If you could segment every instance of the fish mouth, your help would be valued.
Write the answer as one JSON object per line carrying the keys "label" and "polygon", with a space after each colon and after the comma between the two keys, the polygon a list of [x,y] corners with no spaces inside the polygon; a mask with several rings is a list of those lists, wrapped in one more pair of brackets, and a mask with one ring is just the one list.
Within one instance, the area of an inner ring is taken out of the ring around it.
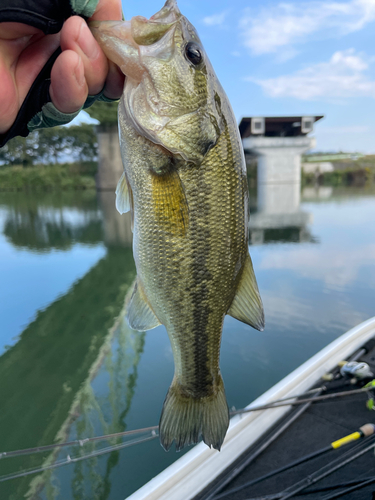
{"label": "fish mouth", "polygon": [[163,44],[163,39],[167,33],[173,31],[173,28],[182,16],[178,8],[175,0],[167,0],[165,4],[160,11],[153,15],[150,19],[140,16],[135,16],[129,21],[91,21],[89,24],[90,30],[108,58],[110,60],[117,64],[126,76],[140,82],[145,69],[142,63],[142,55],[165,56],[170,50],[170,43],[166,39]]}

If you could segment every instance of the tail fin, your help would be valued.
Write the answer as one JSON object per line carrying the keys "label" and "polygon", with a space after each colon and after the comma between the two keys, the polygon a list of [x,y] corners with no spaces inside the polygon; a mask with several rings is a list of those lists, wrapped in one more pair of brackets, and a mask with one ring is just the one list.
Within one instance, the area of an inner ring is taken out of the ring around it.
{"label": "tail fin", "polygon": [[216,393],[207,397],[197,398],[190,397],[182,394],[177,381],[173,380],[166,397],[163,408],[159,425],[160,439],[161,444],[166,451],[168,451],[174,439],[177,452],[186,445],[197,443],[201,434],[204,442],[208,445],[220,451],[221,446],[225,437],[229,423],[229,412],[226,400],[223,381],[219,374],[220,378]]}

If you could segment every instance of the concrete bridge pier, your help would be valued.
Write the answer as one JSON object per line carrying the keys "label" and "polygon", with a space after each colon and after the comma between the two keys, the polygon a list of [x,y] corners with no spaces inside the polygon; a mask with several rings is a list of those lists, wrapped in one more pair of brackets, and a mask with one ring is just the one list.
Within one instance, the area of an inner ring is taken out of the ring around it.
{"label": "concrete bridge pier", "polygon": [[258,199],[258,210],[267,213],[291,213],[297,211],[300,204],[301,160],[301,155],[306,151],[315,147],[315,138],[311,138],[306,136],[292,137],[258,137],[254,136],[243,139],[243,145],[245,150],[250,150],[258,156],[258,170],[257,177]]}
{"label": "concrete bridge pier", "polygon": [[98,171],[96,177],[96,186],[98,190],[110,190],[114,192],[118,182],[123,172],[123,167],[119,143],[119,136],[117,123],[113,125],[100,125],[97,127],[98,145],[99,154],[98,163]]}
{"label": "concrete bridge pier", "polygon": [[280,233],[279,237],[296,239],[300,241],[310,241],[311,236],[306,228],[312,220],[311,214],[301,211],[300,206],[301,172],[301,155],[307,150],[315,146],[315,139],[308,137],[253,137],[243,139],[244,149],[257,155],[258,159],[257,176],[257,212],[251,215],[249,224],[251,244],[263,244],[268,239],[277,237],[271,231],[278,230],[289,230],[290,235]]}
{"label": "concrete bridge pier", "polygon": [[98,171],[96,177],[96,185],[98,192],[98,198],[102,210],[103,216],[104,240],[107,246],[114,246],[131,247],[132,243],[131,217],[130,213],[119,214],[115,206],[115,192],[117,184],[123,172],[123,167],[119,142],[118,125],[99,125],[97,129],[99,157],[98,160]]}

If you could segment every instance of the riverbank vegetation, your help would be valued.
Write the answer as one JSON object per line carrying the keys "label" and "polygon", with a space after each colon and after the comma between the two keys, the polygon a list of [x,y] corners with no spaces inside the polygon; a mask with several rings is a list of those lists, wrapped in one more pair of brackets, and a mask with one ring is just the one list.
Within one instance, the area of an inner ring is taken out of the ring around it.
{"label": "riverbank vegetation", "polygon": [[78,126],[64,127],[56,127],[34,131],[27,137],[16,137],[9,141],[4,147],[0,148],[0,168],[11,166],[20,166],[26,168],[40,164],[56,164],[61,163],[68,159],[74,162],[81,161],[95,161],[97,158],[98,150],[97,137],[93,125],[87,124],[83,124]]}
{"label": "riverbank vegetation", "polygon": [[95,175],[97,168],[97,162],[78,162],[80,163],[47,165],[41,164],[32,166],[28,168],[24,168],[21,166],[10,166],[0,168],[0,191],[46,191],[57,190],[80,189],[95,189]]}
{"label": "riverbank vegetation", "polygon": [[83,124],[79,126],[63,127],[57,127],[35,131],[25,138],[21,137],[16,137],[7,143],[0,151],[0,191],[43,190],[90,189],[95,187],[95,176],[97,169],[97,158],[98,150],[97,137],[93,125]]}
{"label": "riverbank vegetation", "polygon": [[315,184],[333,186],[364,186],[373,184],[375,181],[375,155],[369,155],[351,159],[349,159],[329,160],[334,170],[323,172],[312,172],[306,173],[302,168],[302,185],[310,185]]}
{"label": "riverbank vegetation", "polygon": [[[21,137],[16,137],[7,143],[0,151],[0,191],[41,191],[79,189],[88,189],[95,188],[95,175],[97,171],[98,143],[95,125],[84,123],[77,126],[57,127],[35,131],[25,138]],[[117,103],[96,102],[93,106],[86,110],[92,118],[96,119],[102,127],[117,123]]]}

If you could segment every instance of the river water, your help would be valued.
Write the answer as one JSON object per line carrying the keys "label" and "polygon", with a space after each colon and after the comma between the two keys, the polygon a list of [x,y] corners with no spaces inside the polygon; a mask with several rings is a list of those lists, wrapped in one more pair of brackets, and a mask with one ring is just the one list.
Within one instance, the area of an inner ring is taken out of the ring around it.
{"label": "river water", "polygon": [[[173,359],[170,345],[164,326],[145,333],[130,332],[123,318],[124,298],[135,277],[135,268],[132,255],[130,219],[115,212],[113,193],[85,192],[39,194],[0,193],[0,452],[44,445],[152,426],[158,423],[163,401],[173,375]],[[221,355],[221,365],[229,406],[239,408],[246,405],[319,350],[350,328],[375,314],[375,188],[305,188],[300,195],[293,187],[283,186],[251,200],[252,209],[250,250],[266,313],[266,330],[261,333],[229,317],[225,319]],[[108,453],[0,483],[1,500],[38,499],[98,499],[122,500],[182,455],[172,450],[166,453],[155,439]],[[108,441],[89,443],[16,458],[0,458],[0,476],[66,461],[68,455],[73,459],[124,442],[123,437]],[[150,437],[149,432],[137,437]]]}

